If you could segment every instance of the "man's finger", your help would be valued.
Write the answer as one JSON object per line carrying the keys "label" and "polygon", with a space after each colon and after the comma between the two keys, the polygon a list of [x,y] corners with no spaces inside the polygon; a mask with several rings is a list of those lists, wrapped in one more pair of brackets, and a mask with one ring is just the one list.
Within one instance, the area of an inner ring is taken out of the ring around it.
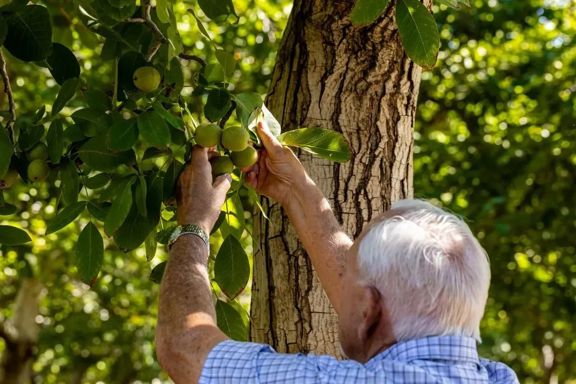
{"label": "man's finger", "polygon": [[204,148],[200,146],[197,145],[193,147],[192,151],[191,160],[192,164],[198,165],[208,161],[208,152],[207,148]]}
{"label": "man's finger", "polygon": [[213,185],[214,190],[217,194],[221,194],[225,196],[228,190],[230,189],[231,185],[231,177],[229,174],[225,174],[219,176],[215,178]]}
{"label": "man's finger", "polygon": [[260,121],[257,125],[257,132],[266,150],[273,156],[281,151],[283,148],[282,144],[278,140],[270,131],[267,126]]}

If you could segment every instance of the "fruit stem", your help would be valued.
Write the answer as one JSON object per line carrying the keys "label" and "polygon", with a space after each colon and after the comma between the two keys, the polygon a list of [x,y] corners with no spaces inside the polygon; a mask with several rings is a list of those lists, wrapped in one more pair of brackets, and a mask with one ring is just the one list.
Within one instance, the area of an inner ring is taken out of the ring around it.
{"label": "fruit stem", "polygon": [[6,128],[8,132],[8,135],[11,141],[12,145],[14,145],[14,138],[13,125],[16,120],[16,107],[13,93],[11,87],[10,83],[10,79],[7,70],[6,61],[2,50],[0,48],[0,75],[4,84],[4,92],[8,98],[9,108],[9,112],[10,116],[6,124]]}

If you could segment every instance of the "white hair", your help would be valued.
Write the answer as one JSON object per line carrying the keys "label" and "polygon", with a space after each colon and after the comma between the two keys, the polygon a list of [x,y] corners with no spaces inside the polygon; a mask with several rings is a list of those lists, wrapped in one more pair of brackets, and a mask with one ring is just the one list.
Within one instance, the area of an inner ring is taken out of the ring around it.
{"label": "white hair", "polygon": [[372,285],[380,291],[391,320],[394,335],[398,341],[428,336],[445,335],[459,335],[473,337],[480,341],[479,324],[484,312],[490,281],[490,269],[487,255],[464,221],[452,214],[421,200],[402,200],[392,206],[392,216],[374,225],[361,241],[358,254],[358,267],[364,283]]}

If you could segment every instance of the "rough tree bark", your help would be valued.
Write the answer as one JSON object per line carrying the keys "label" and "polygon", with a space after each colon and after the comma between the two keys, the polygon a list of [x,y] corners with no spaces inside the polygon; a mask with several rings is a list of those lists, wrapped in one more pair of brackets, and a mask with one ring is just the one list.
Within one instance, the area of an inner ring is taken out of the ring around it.
{"label": "rough tree bark", "polygon": [[22,281],[13,309],[13,317],[0,325],[0,335],[5,341],[6,348],[0,360],[0,383],[5,384],[20,384],[32,382],[32,365],[34,354],[38,339],[39,328],[35,321],[38,314],[40,296],[43,288],[42,282],[35,278],[27,278]]}
{"label": "rough tree bark", "polygon": [[[412,196],[412,132],[421,73],[421,69],[410,61],[403,50],[395,23],[392,7],[371,26],[354,27],[348,17],[355,1],[319,0],[296,0],[283,38],[267,100],[268,107],[280,120],[285,131],[300,127],[321,127],[342,132],[352,146],[351,162],[339,165],[300,154],[305,167],[331,202],[337,218],[352,237],[358,236],[364,225],[379,213],[387,209],[393,201]],[[262,219],[256,224],[260,239],[255,248],[251,319],[251,338],[255,341],[268,343],[281,352],[313,352],[340,355],[336,317],[286,216],[276,204],[269,204],[266,208],[270,221]]]}

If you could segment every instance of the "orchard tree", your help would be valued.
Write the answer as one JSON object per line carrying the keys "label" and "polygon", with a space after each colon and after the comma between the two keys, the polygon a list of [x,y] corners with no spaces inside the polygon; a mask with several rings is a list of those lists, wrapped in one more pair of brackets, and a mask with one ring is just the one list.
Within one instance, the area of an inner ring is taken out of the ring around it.
{"label": "orchard tree", "polygon": [[[78,0],[74,2],[48,0],[32,4],[25,0],[14,0],[0,5],[0,69],[4,92],[0,138],[0,212],[0,242],[2,253],[19,260],[22,278],[8,317],[1,319],[0,335],[5,343],[0,376],[5,383],[30,382],[38,337],[41,293],[52,275],[65,272],[57,248],[44,260],[30,252],[63,232],[72,239],[70,262],[75,266],[71,279],[82,281],[94,290],[107,290],[99,277],[144,251],[147,260],[155,263],[149,279],[159,281],[165,264],[156,257],[158,244],[165,244],[175,221],[175,184],[194,144],[217,148],[221,155],[213,160],[214,174],[232,172],[234,183],[212,236],[210,266],[219,325],[232,339],[248,339],[247,316],[237,299],[250,279],[250,261],[246,250],[256,243],[251,335],[254,340],[269,342],[282,351],[310,351],[337,353],[335,320],[302,250],[278,207],[264,202],[244,184],[241,169],[257,160],[259,143],[253,127],[261,121],[285,144],[301,150],[301,159],[333,203],[337,217],[352,236],[358,235],[363,225],[395,200],[412,195],[412,130],[421,68],[434,66],[439,46],[438,31],[428,3],[417,0],[337,2],[295,1],[277,59],[266,107],[260,94],[243,90],[243,82],[237,75],[241,60],[235,40],[215,35],[213,25],[233,30],[248,19],[239,14],[232,0],[200,0],[194,4],[164,0]],[[36,83],[25,99],[14,92],[14,76],[22,66],[29,81],[44,79],[32,72],[50,73],[52,80]],[[78,368],[70,376],[80,382],[88,366],[108,352],[101,348],[96,352],[78,351]],[[180,16],[193,20],[204,49],[196,49],[178,28]],[[82,43],[99,53],[91,56],[89,69],[82,64]],[[121,371],[119,381],[129,380],[133,372]],[[462,5],[465,0],[442,0],[449,5]],[[261,212],[253,227],[251,212]]]}

